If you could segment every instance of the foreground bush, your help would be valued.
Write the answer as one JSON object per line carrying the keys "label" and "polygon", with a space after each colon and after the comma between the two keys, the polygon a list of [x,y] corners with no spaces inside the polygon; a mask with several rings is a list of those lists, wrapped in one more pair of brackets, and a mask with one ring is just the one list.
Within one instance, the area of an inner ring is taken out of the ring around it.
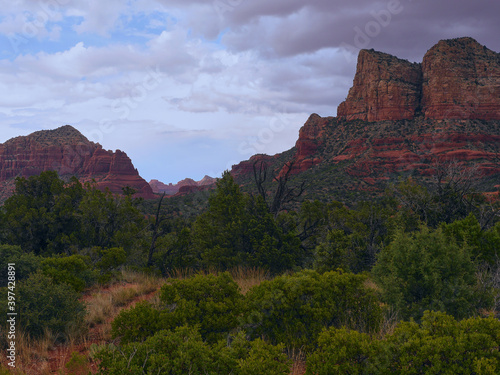
{"label": "foreground bush", "polygon": [[85,308],[83,304],[78,301],[79,294],[75,292],[73,288],[66,284],[56,284],[50,277],[46,276],[39,272],[35,272],[26,280],[16,285],[18,298],[16,302],[16,307],[19,312],[19,326],[31,337],[41,337],[47,329],[60,338],[65,339],[67,335],[77,332],[81,327],[85,313]]}
{"label": "foreground bush", "polygon": [[369,335],[343,329],[331,328],[320,333],[318,350],[307,358],[307,374],[313,375],[347,374],[489,374],[498,374],[500,370],[500,321],[493,318],[475,318],[459,321],[444,313],[426,311],[420,325],[414,322],[404,322],[399,324],[394,333],[381,340],[370,338]]}
{"label": "foreground bush", "polygon": [[90,259],[81,255],[70,255],[72,256],[58,257],[52,257],[43,259],[41,263],[43,273],[51,278],[55,283],[60,284],[64,283],[70,285],[76,292],[81,292],[95,281],[95,276],[89,266]]}
{"label": "foreground bush", "polygon": [[239,288],[228,273],[224,273],[218,276],[210,275],[198,275],[192,278],[184,280],[174,280],[171,284],[162,286],[160,297],[161,305],[159,310],[146,303],[139,304],[135,307],[129,310],[122,311],[112,323],[112,330],[114,337],[121,337],[122,342],[142,341],[159,330],[170,329],[185,325],[198,325],[200,333],[203,339],[213,343],[220,339],[226,338],[230,331],[237,327],[243,306],[243,296],[239,293]]}
{"label": "foreground bush", "polygon": [[471,258],[470,249],[466,243],[459,244],[454,240],[443,233],[442,228],[432,231],[425,227],[418,232],[409,234],[402,232],[397,233],[392,243],[381,251],[378,261],[373,270],[373,274],[383,290],[383,298],[399,312],[402,318],[407,319],[411,318],[420,319],[425,310],[445,311],[457,318],[463,318],[473,315],[478,308],[488,308],[492,305],[491,293],[477,288],[476,268]]}
{"label": "foreground bush", "polygon": [[104,347],[94,356],[100,361],[99,368],[99,374],[113,375],[132,374],[130,375],[156,374],[183,375],[187,374],[196,375],[216,374],[251,375],[257,374],[276,375],[288,375],[290,370],[290,363],[287,357],[283,352],[283,346],[273,346],[260,340],[250,342],[245,339],[244,335],[240,334],[228,341],[224,340],[212,346],[204,341],[196,328],[186,327],[178,327],[174,331],[163,330],[141,343],[129,343],[120,348],[113,346]]}
{"label": "foreground bush", "polygon": [[349,273],[329,272],[322,274],[310,270],[301,272],[288,276],[282,276],[270,281],[265,281],[258,286],[251,289],[246,296],[245,328],[256,337],[264,336],[274,344],[283,343],[289,347],[312,349],[321,330],[325,327],[338,327],[345,326],[362,331],[368,332],[377,330],[381,320],[382,312],[378,302],[372,290],[368,290],[364,285],[366,277]]}
{"label": "foreground bush", "polygon": [[[6,265],[9,263],[14,263],[16,271],[16,281],[18,282],[22,280],[27,279],[30,275],[32,273],[39,269],[42,258],[32,253],[24,253],[20,247],[8,245],[0,245],[0,265]],[[0,273],[0,287],[7,287],[8,277],[7,271],[3,270]]]}

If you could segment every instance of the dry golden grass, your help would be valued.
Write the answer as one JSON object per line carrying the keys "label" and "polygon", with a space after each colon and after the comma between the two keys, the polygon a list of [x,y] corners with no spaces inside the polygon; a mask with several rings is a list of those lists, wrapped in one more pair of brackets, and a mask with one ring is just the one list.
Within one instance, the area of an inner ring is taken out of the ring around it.
{"label": "dry golden grass", "polygon": [[306,366],[306,355],[300,349],[298,350],[293,350],[289,351],[288,355],[293,361],[292,369],[291,370],[290,375],[301,375],[305,374]]}
{"label": "dry golden grass", "polygon": [[118,288],[112,292],[111,293],[111,297],[112,305],[115,307],[121,307],[125,306],[129,303],[131,302],[139,295],[137,290],[136,287],[131,286],[131,287]]}
{"label": "dry golden grass", "polygon": [[[246,294],[248,290],[255,286],[260,284],[261,282],[270,278],[268,271],[255,267],[251,268],[238,266],[229,270],[229,272],[234,280],[240,288],[242,294]],[[175,269],[169,273],[169,278],[183,280],[191,277],[195,275],[217,275],[222,272],[215,269],[201,270],[196,270],[185,268]]]}
{"label": "dry golden grass", "polygon": [[113,312],[113,299],[111,293],[97,293],[87,304],[86,322],[91,329],[96,325],[104,323],[109,317]]}
{"label": "dry golden grass", "polygon": [[[111,342],[111,322],[121,309],[131,305],[137,301],[151,296],[166,281],[161,278],[130,271],[123,271],[119,278],[118,283],[108,286],[95,287],[81,299],[86,304],[87,312],[85,319],[84,331],[74,332],[65,337],[65,342],[61,344],[61,338],[47,331],[42,337],[35,340],[28,337],[18,330],[16,340],[17,355],[16,360],[16,370],[9,372],[13,374],[32,375],[65,374],[71,373],[76,375],[89,373],[89,364],[84,361],[81,352],[87,351],[92,343],[102,344]],[[158,303],[156,295],[152,297],[153,303]],[[6,363],[4,354],[1,363]],[[70,368],[65,367],[69,363]],[[0,375],[3,371],[0,367]]]}
{"label": "dry golden grass", "polygon": [[255,268],[235,267],[230,272],[232,276],[235,281],[239,286],[242,294],[246,294],[251,288],[260,284],[265,280],[269,280],[270,277],[268,272],[263,269]]}
{"label": "dry golden grass", "polygon": [[74,348],[76,337],[72,336],[66,337],[66,342],[63,349],[60,343],[60,337],[46,330],[42,337],[36,339],[32,339],[21,330],[18,330],[16,337],[16,369],[9,372],[13,374],[34,375],[44,375],[53,374],[53,367],[58,368],[63,367],[67,358],[65,357],[66,348]]}

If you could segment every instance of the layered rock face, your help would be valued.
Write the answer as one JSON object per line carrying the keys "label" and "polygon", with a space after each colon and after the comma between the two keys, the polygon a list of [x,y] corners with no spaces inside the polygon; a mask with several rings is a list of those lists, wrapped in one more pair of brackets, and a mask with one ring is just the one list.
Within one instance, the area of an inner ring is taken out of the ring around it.
{"label": "layered rock face", "polygon": [[338,108],[338,116],[347,120],[377,121],[409,119],[413,118],[420,105],[422,78],[421,65],[412,63],[387,54],[370,50],[362,50],[359,54],[356,74],[354,80],[353,86],[350,90],[346,101],[340,104]]}
{"label": "layered rock face", "polygon": [[500,54],[492,51],[481,45],[472,38],[461,38],[441,41],[429,50],[424,57],[422,66],[423,74],[423,89],[422,106],[426,117],[434,119],[467,119],[500,120]]}
{"label": "layered rock face", "polygon": [[141,178],[127,155],[119,149],[115,152],[103,150],[101,145],[91,142],[73,127],[67,125],[54,130],[39,131],[27,136],[13,138],[0,145],[0,176],[1,198],[5,199],[12,191],[15,178],[32,176],[48,170],[54,170],[63,178],[70,176],[75,176],[83,182],[95,180],[99,189],[109,188],[111,192],[121,194],[123,187],[128,186],[136,190],[137,196],[149,199],[155,197],[152,190],[145,180]]}
{"label": "layered rock face", "polygon": [[317,156],[317,151],[320,146],[322,146],[325,132],[329,124],[330,118],[323,118],[316,114],[312,114],[301,129],[299,131],[299,137],[295,145],[297,151],[290,164],[284,166],[278,174],[278,177],[285,175],[288,171],[290,165],[292,169],[289,173],[296,174],[304,171],[322,162],[322,158]]}
{"label": "layered rock face", "polygon": [[201,187],[213,185],[216,181],[216,179],[206,175],[202,180],[196,181],[190,178],[187,178],[178,182],[177,184],[171,184],[173,183],[166,184],[158,180],[154,179],[149,182],[149,186],[150,185],[154,193],[164,193],[167,195],[174,195],[180,191],[185,191],[187,187],[192,187],[196,188]]}
{"label": "layered rock face", "polygon": [[381,191],[387,181],[397,181],[397,177],[414,176],[426,179],[436,175],[436,171],[446,165],[455,165],[461,169],[474,168],[478,182],[484,181],[484,186],[499,188],[500,174],[500,55],[482,46],[470,37],[441,41],[427,52],[422,64],[414,64],[383,53],[365,50],[360,52],[355,80],[346,101],[339,106],[337,117],[322,117],[312,114],[300,131],[295,148],[275,156],[257,155],[233,167],[232,173],[240,182],[249,181],[253,174],[252,166],[255,161],[263,161],[274,167],[273,174],[283,176],[292,164],[291,174],[299,174],[309,169],[308,178],[315,175],[314,168],[322,179],[333,180],[345,190],[366,190]]}
{"label": "layered rock face", "polygon": [[472,38],[459,38],[441,41],[427,52],[421,64],[414,64],[389,55],[371,50],[362,50],[359,55],[357,69],[353,85],[345,102],[341,103],[338,108],[338,118],[344,120],[360,120],[372,122],[377,121],[412,119],[421,114],[430,119],[467,119],[496,120],[500,119],[500,54],[487,49]]}

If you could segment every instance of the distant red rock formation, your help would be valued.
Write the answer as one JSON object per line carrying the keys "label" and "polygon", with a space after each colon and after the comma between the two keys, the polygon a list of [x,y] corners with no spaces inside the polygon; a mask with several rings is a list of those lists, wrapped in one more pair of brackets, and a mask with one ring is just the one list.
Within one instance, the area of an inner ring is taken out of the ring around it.
{"label": "distant red rock formation", "polygon": [[206,175],[202,180],[198,181],[194,181],[193,179],[189,178],[180,181],[176,184],[168,183],[170,184],[165,184],[162,182],[155,179],[151,180],[149,183],[154,193],[165,193],[168,195],[174,195],[182,190],[182,191],[186,191],[189,189],[181,189],[184,187],[201,187],[213,185],[216,181],[216,179]]}
{"label": "distant red rock formation", "polygon": [[39,131],[26,136],[22,136],[11,139],[0,145],[0,199],[6,199],[13,191],[15,177],[28,177],[37,175],[44,171],[54,170],[63,178],[70,176],[76,176],[82,182],[95,180],[100,189],[108,188],[113,193],[122,194],[122,187],[129,186],[137,191],[136,196],[148,199],[156,197],[145,180],[141,178],[126,153],[119,150],[115,152],[103,150],[101,145],[91,142],[72,126],[67,125],[54,130]]}
{"label": "distant red rock formation", "polygon": [[360,120],[372,122],[378,121],[412,119],[421,114],[430,119],[459,119],[500,120],[500,54],[490,50],[471,38],[459,38],[441,41],[429,50],[424,57],[422,64],[412,63],[387,54],[370,50],[363,50],[359,53],[357,69],[352,87],[346,100],[339,105],[337,113],[339,120]]}
{"label": "distant red rock formation", "polygon": [[252,156],[249,160],[243,161],[237,164],[232,166],[231,173],[233,177],[238,178],[242,176],[253,176],[254,164],[258,170],[260,163],[268,164],[274,160],[273,156],[262,154],[257,154]]}

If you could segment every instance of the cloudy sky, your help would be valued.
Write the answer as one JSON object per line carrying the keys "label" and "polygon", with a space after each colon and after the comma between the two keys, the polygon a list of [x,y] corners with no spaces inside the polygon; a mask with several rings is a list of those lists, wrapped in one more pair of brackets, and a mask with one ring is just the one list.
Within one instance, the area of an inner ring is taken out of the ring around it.
{"label": "cloudy sky", "polygon": [[232,165],[257,153],[273,154],[291,148],[297,139],[299,129],[312,112],[323,116],[336,115],[337,105],[344,100],[353,80],[357,54],[360,48],[373,48],[413,61],[420,61],[427,50],[441,39],[471,36],[494,51],[500,51],[500,2],[491,0],[355,0],[87,0],[2,0],[0,20],[0,142],[41,129],[52,129],[67,124],[73,125],[92,141],[101,143],[105,149],[120,149],[128,153],[144,178],[172,182],[188,177],[200,180],[205,174],[216,176]]}

